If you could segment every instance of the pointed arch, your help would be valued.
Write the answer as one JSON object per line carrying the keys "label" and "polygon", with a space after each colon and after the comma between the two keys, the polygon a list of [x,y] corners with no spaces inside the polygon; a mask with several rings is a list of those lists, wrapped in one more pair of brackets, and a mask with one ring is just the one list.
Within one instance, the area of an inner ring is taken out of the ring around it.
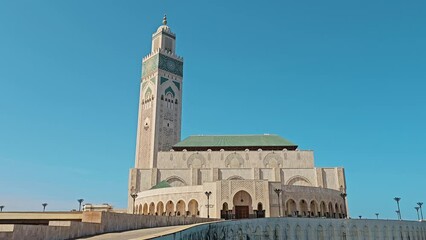
{"label": "pointed arch", "polygon": [[306,178],[302,176],[298,175],[292,177],[287,181],[286,185],[290,185],[305,186],[312,186],[312,183]]}
{"label": "pointed arch", "polygon": [[240,176],[236,175],[232,175],[234,176],[230,176],[227,180],[244,180],[244,178]]}
{"label": "pointed arch", "polygon": [[281,156],[278,154],[273,152],[266,155],[263,161],[264,166],[270,168],[275,168],[283,166],[283,160]]}
{"label": "pointed arch", "polygon": [[194,199],[193,199],[189,201],[188,206],[189,215],[192,216],[198,216],[199,214],[198,206],[198,202]]}
{"label": "pointed arch", "polygon": [[141,214],[146,215],[148,214],[148,205],[146,202],[143,206],[143,213]]}
{"label": "pointed arch", "polygon": [[194,153],[190,155],[187,162],[187,166],[190,168],[201,168],[205,166],[206,162],[206,161],[203,155],[199,153]]}
{"label": "pointed arch", "polygon": [[179,216],[185,216],[186,214],[186,210],[185,201],[183,200],[179,200],[176,204],[176,215]]}
{"label": "pointed arch", "polygon": [[152,91],[150,87],[148,87],[145,92],[144,95],[144,99],[149,99],[152,94]]}
{"label": "pointed arch", "polygon": [[165,95],[168,96],[166,95],[170,94],[174,97],[173,98],[175,97],[175,93],[171,87],[168,87],[165,91]]}
{"label": "pointed arch", "polygon": [[177,176],[172,176],[170,177],[165,180],[165,181],[170,184],[169,185],[173,187],[186,186],[188,185],[183,179]]}
{"label": "pointed arch", "polygon": [[243,166],[244,164],[244,160],[240,154],[235,153],[231,153],[226,157],[225,164],[227,167],[234,168],[239,168]]}
{"label": "pointed arch", "polygon": [[162,201],[161,201],[157,203],[157,206],[156,211],[157,215],[161,215],[159,216],[163,215],[164,211],[164,205]]}

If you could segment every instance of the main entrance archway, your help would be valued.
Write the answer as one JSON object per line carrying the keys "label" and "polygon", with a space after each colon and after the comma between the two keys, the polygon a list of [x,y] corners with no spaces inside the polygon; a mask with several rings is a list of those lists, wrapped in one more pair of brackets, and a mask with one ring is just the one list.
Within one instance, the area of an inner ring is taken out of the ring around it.
{"label": "main entrance archway", "polygon": [[249,193],[243,190],[241,190],[234,195],[233,200],[235,219],[249,218],[250,214],[252,214],[252,199]]}

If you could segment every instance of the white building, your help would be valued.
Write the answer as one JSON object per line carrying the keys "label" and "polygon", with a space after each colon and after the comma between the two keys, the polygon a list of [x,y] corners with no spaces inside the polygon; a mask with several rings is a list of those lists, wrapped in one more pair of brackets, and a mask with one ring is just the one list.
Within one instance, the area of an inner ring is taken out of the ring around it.
{"label": "white building", "polygon": [[[183,80],[183,59],[175,54],[176,36],[167,25],[167,21],[165,17],[163,23],[152,36],[152,51],[143,59],[142,68],[135,167],[130,170],[128,211],[140,214],[163,215],[182,215],[221,218],[244,218],[286,216],[342,218],[347,215],[345,173],[342,167],[319,168],[314,166],[314,151],[300,150],[297,145],[277,135],[237,135],[215,136],[191,136],[180,142]],[[135,200],[130,197],[130,193],[137,193]]]}

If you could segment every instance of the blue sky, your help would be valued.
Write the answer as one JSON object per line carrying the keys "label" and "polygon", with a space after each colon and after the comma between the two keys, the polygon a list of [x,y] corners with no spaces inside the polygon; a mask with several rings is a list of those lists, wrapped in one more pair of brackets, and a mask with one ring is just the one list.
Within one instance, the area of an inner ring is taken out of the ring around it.
{"label": "blue sky", "polygon": [[110,1],[106,0],[40,1],[0,1],[0,205],[6,205],[5,210],[42,210],[41,203],[48,202],[47,210],[68,210],[78,207],[77,199],[82,198],[91,203],[108,202],[119,208],[126,207],[128,171],[134,164],[139,83],[142,57],[149,53],[152,34],[161,23],[163,14],[167,13],[170,27],[177,35],[177,53],[185,58],[182,137],[194,134],[241,134],[276,133],[298,144],[300,149],[315,149],[316,165],[322,167],[344,166],[346,170],[349,206],[352,215],[373,218],[376,211],[384,218],[396,218],[394,196],[401,196],[402,218],[416,219],[414,204],[419,201],[426,202],[425,182],[426,62],[426,1],[332,1],[246,1]]}

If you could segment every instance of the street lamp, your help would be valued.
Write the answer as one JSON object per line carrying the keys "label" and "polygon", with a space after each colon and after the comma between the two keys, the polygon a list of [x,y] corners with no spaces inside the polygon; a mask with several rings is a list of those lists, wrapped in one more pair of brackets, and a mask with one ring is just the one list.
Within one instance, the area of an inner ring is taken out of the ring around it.
{"label": "street lamp", "polygon": [[345,201],[347,194],[343,192],[339,195],[342,197],[344,206],[344,210],[345,212],[343,213],[344,215],[345,220],[347,217],[347,212],[346,203],[346,199]]}
{"label": "street lamp", "polygon": [[376,217],[376,219],[378,219],[379,213],[375,213]]}
{"label": "street lamp", "polygon": [[398,212],[397,211],[399,220],[403,220],[402,219],[400,208],[399,201],[402,199],[400,197],[396,197],[393,199],[397,202]]}
{"label": "street lamp", "polygon": [[419,220],[420,220],[419,211],[420,207],[416,206],[417,207],[414,207],[417,213],[418,219]]}
{"label": "street lamp", "polygon": [[206,191],[205,194],[207,197],[207,202],[208,200],[207,207],[207,216],[209,219],[209,210],[210,206],[209,202],[209,198],[212,193],[211,191]]}
{"label": "street lamp", "polygon": [[3,205],[1,206],[0,207],[0,212],[2,212],[4,207]]}
{"label": "street lamp", "polygon": [[423,202],[418,202],[417,205],[418,205],[420,209],[421,219],[423,222],[423,217],[422,208]]}
{"label": "street lamp", "polygon": [[129,195],[132,197],[133,201],[133,214],[135,214],[135,199],[137,198],[138,194],[135,192],[133,192]]}
{"label": "street lamp", "polygon": [[398,219],[400,215],[400,211],[396,210],[395,212],[396,212]]}
{"label": "street lamp", "polygon": [[277,195],[278,202],[279,212],[279,217],[281,217],[281,206],[280,195],[282,191],[282,189],[280,189],[276,188],[275,190],[274,188],[274,191]]}
{"label": "street lamp", "polygon": [[79,211],[81,211],[81,207],[82,203],[84,200],[85,199],[80,199],[76,200],[79,202]]}
{"label": "street lamp", "polygon": [[362,217],[363,216],[359,215],[359,219],[362,219]]}
{"label": "street lamp", "polygon": [[48,204],[46,203],[42,203],[43,208],[43,212],[45,212],[45,209]]}

